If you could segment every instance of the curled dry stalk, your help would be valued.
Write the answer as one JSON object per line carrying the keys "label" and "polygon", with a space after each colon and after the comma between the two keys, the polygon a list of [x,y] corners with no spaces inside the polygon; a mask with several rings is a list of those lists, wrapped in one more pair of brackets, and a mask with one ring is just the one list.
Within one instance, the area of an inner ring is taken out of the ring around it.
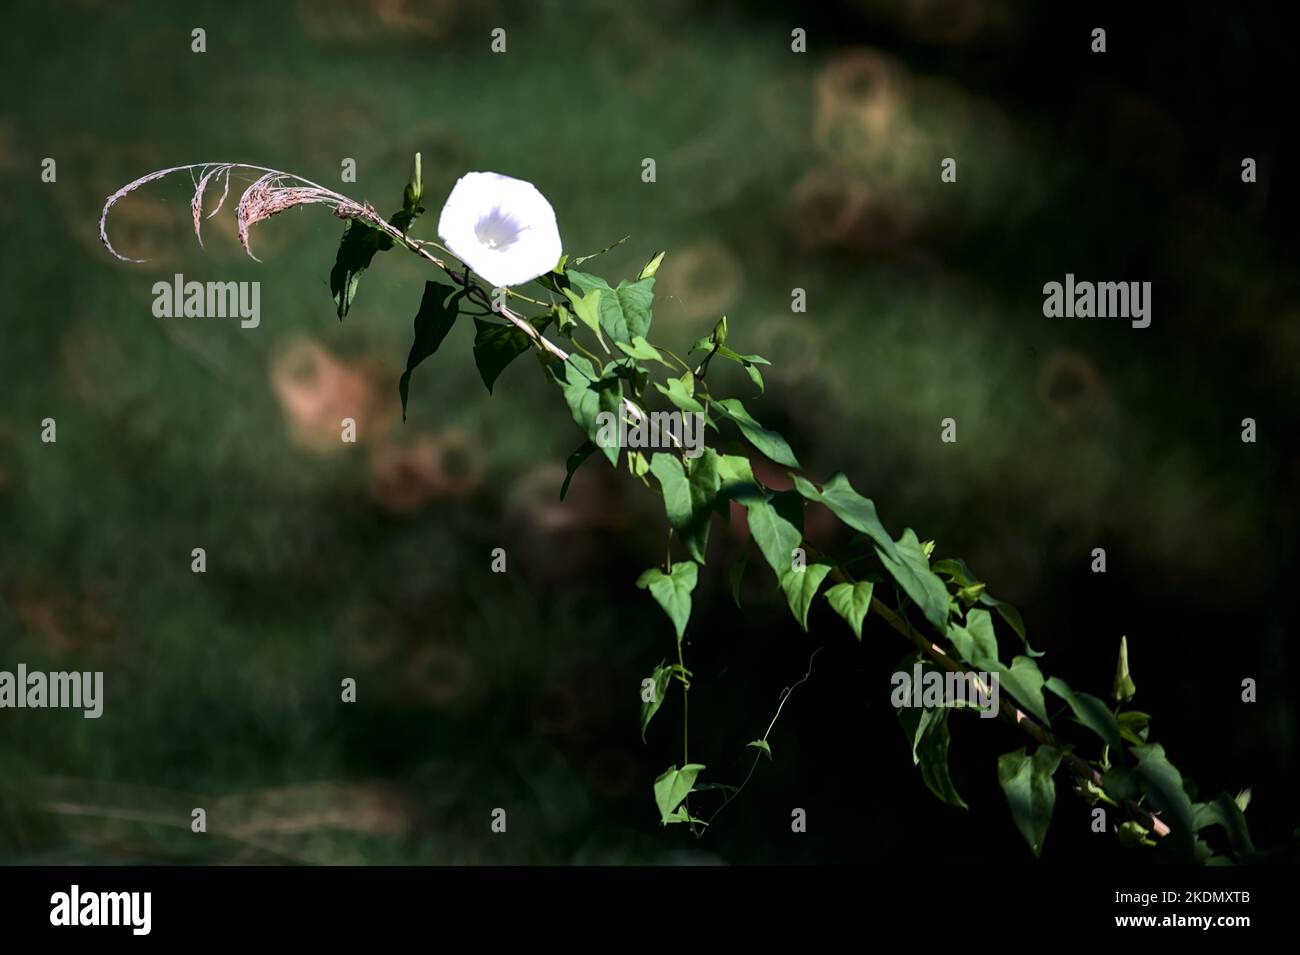
{"label": "curled dry stalk", "polygon": [[[100,240],[115,257],[135,263],[112,246],[106,226],[113,205],[145,185],[182,172],[191,177],[193,229],[200,243],[206,191],[219,179],[223,189],[208,219],[222,209],[234,177],[252,177],[235,206],[239,240],[249,256],[251,226],[297,206],[324,205],[347,224],[331,280],[340,319],[347,313],[359,276],[375,253],[398,245],[434,265],[451,283],[446,296],[428,281],[425,298],[444,325],[431,349],[418,347],[426,300],[416,318],[417,338],[401,388],[404,409],[410,372],[441,343],[464,298],[507,324],[476,321],[475,359],[488,387],[517,354],[533,350],[561,390],[587,440],[568,460],[569,476],[598,450],[594,407],[608,409],[610,394],[625,424],[643,422],[656,391],[680,412],[702,415],[715,430],[721,420],[735,425],[751,450],[790,468],[795,490],[777,492],[755,480],[748,455],[703,450],[691,456],[677,434],[664,454],[598,445],[615,467],[625,450],[628,470],[651,490],[657,480],[671,528],[666,560],[637,580],[666,612],[676,631],[675,664],[661,664],[651,676],[654,692],[642,699],[642,736],[674,681],[682,687],[684,710],[691,681],[681,646],[712,517],[735,501],[744,509],[751,538],[772,570],[802,628],[823,581],[836,582],[823,596],[861,640],[863,618],[873,614],[917,648],[913,659],[964,677],[990,697],[1000,683],[999,715],[1039,748],[1031,757],[1024,748],[1000,757],[997,772],[1016,823],[1035,855],[1040,853],[1055,800],[1054,771],[1063,764],[1075,780],[1075,790],[1088,802],[1124,810],[1129,819],[1115,828],[1126,845],[1169,846],[1175,861],[1253,861],[1267,857],[1252,846],[1243,816],[1250,792],[1200,803],[1158,744],[1148,742],[1150,716],[1124,708],[1134,695],[1124,644],[1111,706],[1040,672],[1017,610],[994,598],[959,558],[931,562],[932,543],[921,543],[910,529],[896,539],[881,526],[873,502],[857,493],[842,473],[819,486],[806,478],[784,438],[757,423],[737,399],[715,395],[705,377],[715,359],[739,363],[762,393],[761,356],[741,354],[730,348],[727,318],[683,354],[702,353],[695,363],[647,340],[654,275],[664,254],[652,258],[634,281],[611,285],[575,268],[595,255],[565,260],[535,281],[568,300],[555,304],[508,289],[489,294],[466,264],[437,242],[409,235],[410,224],[424,211],[418,154],[400,212],[385,220],[374,207],[291,173],[243,163],[204,163],[164,168],[132,181],[107,198],[99,220]],[[768,737],[793,687],[785,691],[765,735],[747,745],[759,751],[742,786],[695,786],[703,765],[689,763],[689,723],[683,718],[682,766],[669,769],[654,784],[662,824],[684,823],[698,835],[751,779],[761,756],[773,757]],[[949,702],[926,703],[918,721],[898,712],[927,786],[943,801],[965,808],[947,771]],[[849,572],[849,563],[818,551],[802,537],[802,514],[809,505],[822,506],[866,543],[884,571],[862,581]],[[1043,689],[1063,702],[1077,724],[1091,731],[1103,745],[1099,759],[1087,759],[1051,729]],[[1024,643],[1010,667],[1000,661],[993,614]],[[689,796],[703,797],[711,788],[727,794],[706,821],[691,814]],[[1230,856],[1213,849],[1198,833],[1215,825],[1227,833]],[[505,296],[548,310],[530,319],[504,304]],[[683,373],[650,389],[652,363]],[[744,555],[731,572],[736,601],[748,561]],[[563,348],[544,333],[553,322],[573,348]],[[913,623],[908,611],[915,611],[946,648]],[[586,328],[596,338],[587,349],[578,337]],[[687,555],[673,560],[674,538]]]}

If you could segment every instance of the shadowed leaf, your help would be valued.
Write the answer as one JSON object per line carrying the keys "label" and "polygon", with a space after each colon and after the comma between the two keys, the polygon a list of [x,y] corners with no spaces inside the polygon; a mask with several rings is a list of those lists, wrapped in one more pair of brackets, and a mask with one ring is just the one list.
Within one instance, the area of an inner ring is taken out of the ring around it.
{"label": "shadowed leaf", "polygon": [[425,359],[436,351],[450,330],[458,313],[459,302],[464,293],[449,286],[427,280],[418,312],[414,321],[415,338],[408,356],[406,370],[398,381],[404,422],[406,418],[410,381],[413,370]]}

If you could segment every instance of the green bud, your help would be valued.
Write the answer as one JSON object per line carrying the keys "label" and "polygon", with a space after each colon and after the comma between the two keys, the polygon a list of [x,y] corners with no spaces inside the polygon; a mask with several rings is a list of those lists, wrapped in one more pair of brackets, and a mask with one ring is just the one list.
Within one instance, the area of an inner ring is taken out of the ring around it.
{"label": "green bud", "polygon": [[1237,794],[1234,800],[1239,810],[1244,813],[1251,802],[1252,796],[1252,790],[1248,787]]}
{"label": "green bud", "polygon": [[1121,643],[1114,681],[1113,692],[1114,697],[1119,703],[1127,702],[1135,696],[1135,686],[1130,674],[1127,653],[1126,636],[1121,638]]}
{"label": "green bud", "polygon": [[654,277],[667,252],[661,251],[643,267],[639,275],[639,279]]}
{"label": "green bud", "polygon": [[712,335],[713,342],[717,346],[725,345],[728,335],[728,328],[727,317],[724,315],[715,326]]}
{"label": "green bud", "polygon": [[1095,805],[1104,798],[1104,791],[1089,779],[1076,779],[1074,786],[1074,792],[1090,805]]}
{"label": "green bud", "polygon": [[1148,837],[1150,832],[1135,821],[1128,821],[1117,827],[1117,833],[1120,843],[1126,847],[1131,848],[1139,846],[1153,847],[1157,844]]}
{"label": "green bud", "polygon": [[410,177],[404,191],[404,206],[407,211],[415,211],[420,205],[423,193],[421,161],[421,154],[416,151],[412,164]]}

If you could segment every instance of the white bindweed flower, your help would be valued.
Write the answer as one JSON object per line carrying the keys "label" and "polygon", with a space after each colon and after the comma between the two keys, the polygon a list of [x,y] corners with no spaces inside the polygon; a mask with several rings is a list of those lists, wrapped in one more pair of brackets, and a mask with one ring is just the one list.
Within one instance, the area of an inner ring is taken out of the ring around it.
{"label": "white bindweed flower", "polygon": [[554,210],[546,199],[532,183],[491,172],[470,172],[461,177],[451,191],[440,215],[438,233],[452,253],[494,287],[507,287],[521,285],[553,269],[560,259],[562,247]]}

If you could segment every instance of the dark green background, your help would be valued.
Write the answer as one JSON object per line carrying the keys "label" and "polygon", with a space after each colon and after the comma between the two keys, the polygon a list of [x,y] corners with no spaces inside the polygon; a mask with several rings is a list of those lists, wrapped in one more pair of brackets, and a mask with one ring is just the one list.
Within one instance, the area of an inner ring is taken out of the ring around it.
{"label": "dark green background", "polygon": [[[593,461],[563,506],[555,500],[565,457],[579,439],[557,393],[523,360],[486,396],[471,360],[468,322],[415,375],[410,421],[397,423],[397,382],[426,270],[409,254],[378,258],[341,326],[325,281],[342,226],[322,209],[295,210],[253,230],[254,263],[236,245],[230,210],[208,223],[206,252],[189,235],[188,182],[166,180],[120,206],[109,228],[146,266],[114,262],[95,236],[103,197],[153,168],[216,159],[285,168],[393,211],[414,150],[423,152],[429,237],[444,195],[462,172],[485,168],[534,181],[556,207],[566,251],[582,255],[630,233],[594,270],[617,280],[663,248],[652,338],[682,349],[728,313],[735,345],[774,360],[764,400],[733,380],[757,417],[784,432],[813,474],[845,470],[896,533],[911,525],[1020,605],[1046,670],[1102,695],[1126,633],[1141,708],[1154,713],[1153,735],[1206,795],[1252,785],[1256,843],[1285,842],[1297,820],[1292,585],[1295,564],[1299,337],[1288,119],[1271,101],[1289,78],[1285,32],[1266,17],[1182,5],[1077,16],[1029,2],[685,3],[29,3],[5,7],[1,123],[0,668],[103,669],[108,700],[98,722],[64,711],[0,711],[0,859],[11,862],[813,862],[1028,862],[996,784],[994,758],[1022,743],[1008,727],[963,721],[954,728],[953,774],[971,812],[942,807],[922,786],[888,703],[888,678],[906,645],[874,622],[860,645],[824,606],[806,636],[757,575],[736,612],[724,576],[742,538],[716,527],[691,641],[693,753],[714,781],[737,782],[780,694],[825,646],[771,737],[775,756],[701,844],[656,826],[651,780],[678,757],[678,707],[665,705],[643,747],[637,733],[639,681],[671,647],[668,625],[632,581],[660,554],[662,517],[652,495]],[[1153,281],[1153,325],[1044,319],[1041,286],[1069,271],[1082,279]],[[188,279],[261,281],[261,326],[151,316],[152,284],[179,271]],[[1062,789],[1044,860],[1144,862],[1088,831],[1088,808]],[[361,443],[313,451],[291,428],[276,376],[297,394],[358,418]],[[413,446],[456,441],[440,487]],[[1089,31],[1109,27],[1109,52],[1089,54]],[[208,809],[210,833],[189,833],[191,807]],[[359,703],[339,703],[341,677],[359,680]],[[1259,183],[1240,183],[1241,157],[1258,159]],[[1238,701],[1245,676],[1259,679],[1259,704]],[[939,161],[958,158],[958,183],[939,183]],[[509,551],[509,574],[488,572],[495,546]],[[958,419],[958,443],[939,442],[940,419]],[[492,808],[508,810],[508,834],[489,833]],[[58,444],[39,442],[42,418],[57,418]],[[791,808],[808,810],[809,832],[789,832]],[[789,52],[793,27],[808,30],[809,53]],[[189,572],[194,546],[208,550],[207,575]],[[1105,577],[1088,570],[1096,546],[1109,553]],[[793,287],[807,289],[808,313],[790,313]],[[1258,444],[1239,441],[1245,416],[1258,421]],[[323,357],[314,378],[286,356]],[[39,181],[42,158],[57,159],[57,183]],[[358,182],[338,182],[343,158],[356,159]],[[189,51],[194,26],[207,29],[207,53]],[[496,26],[507,29],[508,53],[488,50]],[[642,158],[656,159],[658,182],[640,181]]]}

